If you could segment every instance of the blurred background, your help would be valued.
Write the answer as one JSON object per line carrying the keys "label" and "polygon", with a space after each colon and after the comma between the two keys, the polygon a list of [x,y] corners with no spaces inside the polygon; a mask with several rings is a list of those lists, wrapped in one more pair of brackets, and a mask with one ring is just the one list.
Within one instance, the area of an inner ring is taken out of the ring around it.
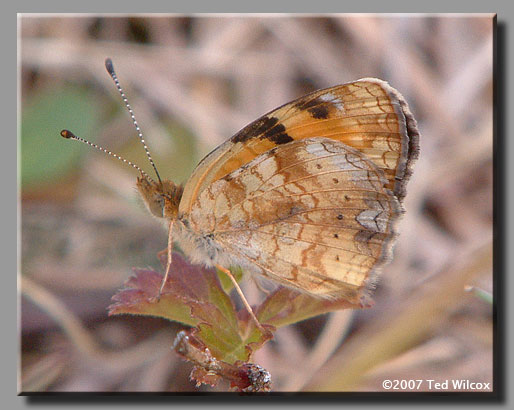
{"label": "blurred background", "polygon": [[[63,128],[114,151],[152,173],[125,108],[104,66],[105,57],[111,57],[161,175],[176,182],[185,182],[200,158],[263,113],[310,91],[366,77],[383,78],[404,95],[419,123],[421,154],[407,188],[406,207],[393,262],[384,269],[374,295],[375,306],[369,310],[335,312],[278,330],[275,338],[256,354],[253,360],[271,372],[275,391],[384,391],[382,380],[432,379],[439,382],[456,379],[490,384],[493,379],[492,251],[493,53],[493,15],[335,15],[315,17],[218,15],[202,17],[151,15],[129,17],[22,15],[19,20],[21,256],[20,271],[20,391],[196,391],[188,377],[192,366],[180,359],[169,349],[182,326],[159,319],[106,316],[110,299],[136,267],[160,268],[155,254],[166,247],[167,230],[145,210],[135,190],[136,171],[78,142],[63,140],[58,133]],[[254,304],[264,298],[249,280],[243,288]],[[225,390],[223,382],[218,388],[202,387],[200,391]],[[426,381],[418,390],[430,390]]]}

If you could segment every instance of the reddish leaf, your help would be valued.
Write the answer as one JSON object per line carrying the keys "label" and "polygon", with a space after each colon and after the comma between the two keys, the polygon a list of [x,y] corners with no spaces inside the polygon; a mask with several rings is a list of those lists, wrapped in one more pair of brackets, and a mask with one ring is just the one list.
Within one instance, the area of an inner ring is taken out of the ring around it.
{"label": "reddish leaf", "polygon": [[264,302],[259,307],[255,313],[260,322],[278,327],[284,326],[304,320],[318,315],[337,310],[346,309],[359,309],[371,306],[372,301],[364,301],[359,304],[353,304],[345,300],[333,300],[316,298],[287,288],[279,288],[268,296]]}
{"label": "reddish leaf", "polygon": [[191,308],[187,303],[187,299],[181,295],[176,293],[165,293],[158,302],[157,300],[158,290],[162,280],[162,275],[150,270],[134,269],[136,274],[130,278],[125,284],[125,288],[121,290],[116,294],[112,298],[114,302],[108,309],[109,315],[126,314],[131,314],[153,316],[161,317],[170,320],[177,321],[192,326],[196,325],[199,321],[191,315]]}
{"label": "reddish leaf", "polygon": [[[230,297],[223,289],[215,270],[191,265],[181,255],[174,253],[169,276],[159,301],[156,297],[163,277],[154,271],[135,269],[136,275],[130,278],[123,289],[112,298],[115,302],[109,309],[110,314],[133,314],[155,316],[161,317],[197,327],[196,337],[203,342],[218,359],[230,363],[249,360],[254,350],[271,338],[273,327],[268,328],[269,333],[263,334],[255,326],[253,322],[241,321]],[[165,259],[161,258],[161,262],[166,263]]]}

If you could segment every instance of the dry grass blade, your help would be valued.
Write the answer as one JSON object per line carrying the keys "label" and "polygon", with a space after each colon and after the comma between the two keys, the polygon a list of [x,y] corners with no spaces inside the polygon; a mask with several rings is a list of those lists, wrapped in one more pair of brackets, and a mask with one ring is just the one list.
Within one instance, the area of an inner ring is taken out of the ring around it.
{"label": "dry grass blade", "polygon": [[34,363],[25,367],[23,376],[20,382],[19,391],[28,392],[36,392],[45,390],[62,375],[66,368],[66,356],[61,352],[55,352],[42,357]]}
{"label": "dry grass blade", "polygon": [[282,386],[282,390],[287,391],[298,391],[302,389],[305,384],[307,384],[316,373],[326,362],[330,358],[347,334],[353,314],[353,310],[344,310],[331,313],[328,321],[315,345],[303,362],[297,372],[293,374],[286,384]]}
{"label": "dry grass blade", "polygon": [[23,295],[27,297],[54,319],[57,323],[64,331],[81,354],[85,355],[88,359],[109,369],[118,372],[124,372],[137,367],[152,360],[156,357],[156,352],[160,352],[169,340],[161,335],[157,335],[133,347],[124,350],[120,352],[109,352],[104,350],[97,342],[76,316],[56,297],[50,292],[29,278],[21,276],[21,290]]}

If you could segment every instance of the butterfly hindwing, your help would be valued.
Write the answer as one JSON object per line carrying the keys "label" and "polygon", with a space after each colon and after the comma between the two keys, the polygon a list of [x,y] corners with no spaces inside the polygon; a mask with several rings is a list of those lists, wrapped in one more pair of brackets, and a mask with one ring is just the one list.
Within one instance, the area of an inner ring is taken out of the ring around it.
{"label": "butterfly hindwing", "polygon": [[370,276],[388,259],[394,235],[394,224],[401,212],[401,205],[388,187],[384,172],[359,151],[338,141],[325,138],[308,138],[277,146],[215,182],[202,191],[193,205],[189,221],[191,228],[200,235],[207,235],[236,261],[249,271],[266,277],[284,285],[325,297],[344,297],[355,301],[367,286]]}

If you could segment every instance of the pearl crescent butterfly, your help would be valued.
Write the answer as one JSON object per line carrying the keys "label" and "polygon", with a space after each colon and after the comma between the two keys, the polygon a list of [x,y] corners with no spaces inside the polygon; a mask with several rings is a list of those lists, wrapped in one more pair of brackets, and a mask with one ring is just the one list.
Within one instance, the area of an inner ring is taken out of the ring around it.
{"label": "pearl crescent butterfly", "polygon": [[[403,211],[402,204],[413,165],[419,153],[419,135],[416,122],[401,94],[384,81],[372,77],[359,80],[313,92],[267,113],[244,128],[205,157],[198,165],[185,185],[180,187],[169,180],[155,181],[140,169],[137,187],[151,214],[168,221],[170,245],[176,242],[193,263],[222,267],[240,266],[244,271],[316,297],[348,300],[357,303],[365,296],[381,267],[391,259],[392,247],[397,235],[396,224]],[[105,62],[132,116],[132,112],[120,87],[110,61]],[[61,133],[64,137],[79,139],[66,130]]]}

